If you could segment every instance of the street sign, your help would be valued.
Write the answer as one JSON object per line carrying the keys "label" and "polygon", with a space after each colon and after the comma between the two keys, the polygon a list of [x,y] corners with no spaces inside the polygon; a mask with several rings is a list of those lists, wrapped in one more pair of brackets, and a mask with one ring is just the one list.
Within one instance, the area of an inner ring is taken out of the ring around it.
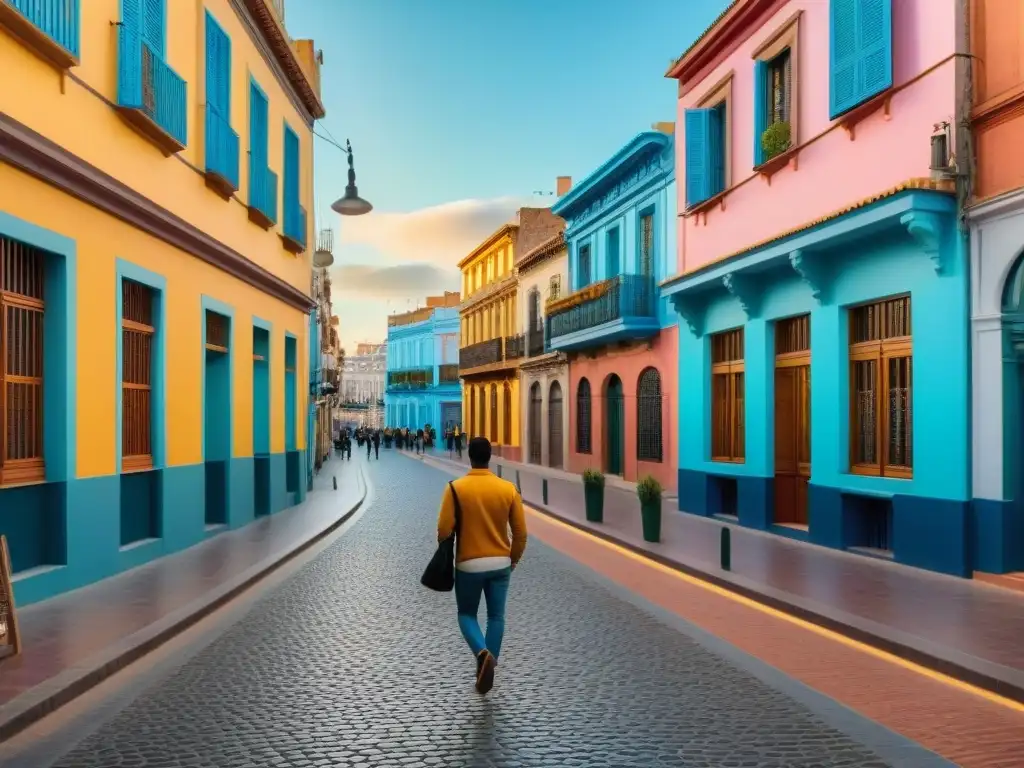
{"label": "street sign", "polygon": [[14,600],[11,564],[6,537],[0,534],[0,659],[21,654],[21,645],[17,622]]}

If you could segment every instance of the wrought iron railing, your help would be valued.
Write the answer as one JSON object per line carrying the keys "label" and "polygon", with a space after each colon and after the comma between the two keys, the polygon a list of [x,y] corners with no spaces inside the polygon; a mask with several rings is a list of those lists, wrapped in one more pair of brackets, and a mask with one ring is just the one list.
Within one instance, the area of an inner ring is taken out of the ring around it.
{"label": "wrought iron railing", "polygon": [[[249,176],[250,181],[249,202],[250,206],[261,212],[272,224],[277,222],[277,191],[278,179],[276,173],[261,165],[254,153],[250,153]],[[325,281],[324,286],[325,294],[328,301],[330,300],[329,281]]]}
{"label": "wrought iron railing", "polygon": [[500,362],[503,360],[503,339],[499,337],[470,345],[459,350],[459,367],[463,370]]}
{"label": "wrought iron railing", "polygon": [[504,337],[504,360],[510,360],[518,359],[525,356],[526,350],[525,336],[522,334]]}
{"label": "wrought iron railing", "polygon": [[60,46],[77,59],[80,51],[80,0],[0,0],[0,4],[7,2],[24,17]]}
{"label": "wrought iron railing", "polygon": [[433,386],[433,369],[429,367],[416,368],[391,371],[387,373],[387,387],[392,390],[421,390]]}
{"label": "wrought iron railing", "polygon": [[441,364],[439,367],[439,375],[438,377],[439,383],[458,383],[460,380],[458,364]]}
{"label": "wrought iron railing", "polygon": [[544,354],[546,350],[544,328],[541,324],[538,328],[528,331],[526,335],[527,341],[527,356],[532,357]]}
{"label": "wrought iron railing", "polygon": [[149,44],[143,41],[139,30],[131,25],[122,24],[118,29],[119,41],[118,98],[119,106],[137,110],[143,113],[165,133],[182,146],[187,145],[187,84],[162,58]]}
{"label": "wrought iron railing", "polygon": [[226,117],[221,115],[215,108],[207,103],[205,119],[206,170],[219,176],[228,182],[235,191],[239,188],[239,136],[231,127]]}
{"label": "wrought iron railing", "polygon": [[655,283],[653,276],[624,274],[608,280],[598,286],[589,286],[585,289],[591,292],[598,291],[597,296],[560,309],[550,310],[546,319],[546,332],[548,342],[562,336],[596,327],[615,320],[631,318],[656,318],[657,308]]}

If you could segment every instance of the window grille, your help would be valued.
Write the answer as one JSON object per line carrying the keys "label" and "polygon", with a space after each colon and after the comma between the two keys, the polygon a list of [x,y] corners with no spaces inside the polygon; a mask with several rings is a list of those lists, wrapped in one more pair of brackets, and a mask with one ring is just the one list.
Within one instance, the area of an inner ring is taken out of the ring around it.
{"label": "window grille", "polygon": [[155,329],[153,315],[153,292],[148,286],[129,280],[122,280],[122,470],[150,469],[153,464],[152,429],[152,377]]}
{"label": "window grille", "polygon": [[637,457],[639,461],[661,462],[663,458],[662,421],[662,391],[660,373],[654,368],[647,368],[640,375],[638,382],[637,415]]}
{"label": "window grille", "polygon": [[712,461],[743,462],[745,457],[745,432],[744,331],[740,328],[713,335],[711,339],[712,357]]}

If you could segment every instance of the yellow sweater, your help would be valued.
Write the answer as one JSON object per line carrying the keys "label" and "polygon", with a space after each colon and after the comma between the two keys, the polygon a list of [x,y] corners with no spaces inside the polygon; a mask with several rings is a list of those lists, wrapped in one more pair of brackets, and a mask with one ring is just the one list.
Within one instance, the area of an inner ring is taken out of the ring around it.
{"label": "yellow sweater", "polygon": [[[527,535],[524,512],[520,496],[513,484],[498,477],[486,469],[471,469],[466,475],[454,481],[454,487],[460,503],[460,530],[456,540],[457,562],[486,557],[509,557],[514,565],[520,560],[526,547]],[[446,489],[442,496],[438,522],[438,540],[443,541],[451,534],[455,524],[454,505],[450,489]]]}

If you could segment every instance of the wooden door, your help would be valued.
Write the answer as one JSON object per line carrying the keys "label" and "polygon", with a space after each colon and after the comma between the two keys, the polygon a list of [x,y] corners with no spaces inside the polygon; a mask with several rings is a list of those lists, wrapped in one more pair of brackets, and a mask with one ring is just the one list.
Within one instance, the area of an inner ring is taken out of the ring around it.
{"label": "wooden door", "polygon": [[543,407],[541,386],[539,382],[534,382],[530,389],[530,399],[528,419],[529,447],[529,463],[536,464],[542,464],[542,413]]}
{"label": "wooden door", "polygon": [[561,469],[563,464],[563,440],[562,436],[563,416],[563,403],[561,385],[557,381],[552,383],[549,392],[548,426],[549,442],[549,448],[548,465],[553,468]]}
{"label": "wooden door", "polygon": [[622,475],[624,471],[624,400],[622,383],[618,376],[613,375],[607,387],[606,404],[606,443],[607,447],[606,458],[606,473],[613,475]]}
{"label": "wooden door", "polygon": [[808,486],[811,468],[810,455],[810,379],[809,318],[803,316],[779,322],[776,331],[775,409],[775,523],[806,527],[808,523]]}

